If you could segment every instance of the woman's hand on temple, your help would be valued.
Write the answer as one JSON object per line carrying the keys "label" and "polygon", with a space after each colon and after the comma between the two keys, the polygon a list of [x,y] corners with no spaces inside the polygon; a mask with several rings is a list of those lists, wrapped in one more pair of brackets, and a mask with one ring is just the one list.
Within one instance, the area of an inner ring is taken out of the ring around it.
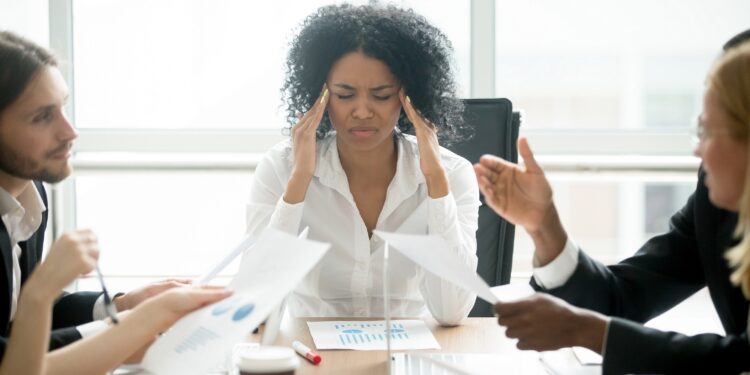
{"label": "woman's hand on temple", "polygon": [[289,181],[284,196],[284,201],[291,204],[299,203],[303,201],[308,187],[315,170],[316,155],[317,131],[319,125],[325,112],[329,97],[329,90],[325,84],[321,93],[312,107],[308,112],[301,116],[296,125],[292,128],[291,133],[293,157],[294,163]]}
{"label": "woman's hand on temple", "polygon": [[419,149],[421,171],[425,177],[428,189],[428,193],[431,198],[439,198],[449,194],[449,183],[445,171],[440,162],[440,148],[437,136],[437,127],[431,122],[420,114],[414,107],[411,101],[402,88],[399,92],[399,96],[404,111],[414,127]]}

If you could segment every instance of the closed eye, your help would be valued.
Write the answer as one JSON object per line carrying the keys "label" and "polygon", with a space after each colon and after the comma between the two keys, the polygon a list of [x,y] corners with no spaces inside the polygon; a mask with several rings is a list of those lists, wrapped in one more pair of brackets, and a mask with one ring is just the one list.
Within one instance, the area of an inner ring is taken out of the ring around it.
{"label": "closed eye", "polygon": [[352,98],[355,95],[351,94],[346,95],[336,94],[336,98],[344,100]]}
{"label": "closed eye", "polygon": [[377,100],[384,101],[389,99],[393,96],[391,95],[389,95],[383,96],[373,95],[373,97]]}

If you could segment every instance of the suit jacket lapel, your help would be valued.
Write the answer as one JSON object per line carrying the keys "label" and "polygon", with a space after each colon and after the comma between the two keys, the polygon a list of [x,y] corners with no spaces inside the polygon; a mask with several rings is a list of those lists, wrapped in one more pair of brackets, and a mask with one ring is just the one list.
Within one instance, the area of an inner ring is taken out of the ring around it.
{"label": "suit jacket lapel", "polygon": [[727,317],[730,318],[730,327],[725,327],[727,334],[739,334],[744,331],[747,318],[748,304],[738,287],[731,286],[728,281],[733,269],[729,268],[727,261],[724,256],[727,251],[739,243],[739,240],[734,239],[734,232],[737,222],[737,214],[726,212],[726,216],[717,231],[717,243],[721,245],[717,249],[717,256],[714,260],[715,264],[712,265],[718,272],[720,280],[726,280],[721,285],[728,289],[724,294],[726,297]]}
{"label": "suit jacket lapel", "polygon": [[19,264],[21,269],[22,284],[26,282],[32,271],[35,267],[37,263],[37,251],[36,246],[38,233],[35,233],[26,241],[19,244],[22,249],[21,256],[19,260]]}
{"label": "suit jacket lapel", "polygon": [[7,333],[8,328],[12,291],[12,250],[10,246],[10,240],[8,232],[1,220],[0,223],[0,251],[3,265],[5,290],[0,292],[2,306],[3,306],[0,312],[0,333]]}

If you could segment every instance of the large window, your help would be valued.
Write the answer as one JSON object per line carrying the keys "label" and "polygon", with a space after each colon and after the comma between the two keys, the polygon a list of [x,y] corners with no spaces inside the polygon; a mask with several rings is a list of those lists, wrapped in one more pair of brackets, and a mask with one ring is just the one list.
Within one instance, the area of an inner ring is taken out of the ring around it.
{"label": "large window", "polygon": [[[555,187],[555,197],[568,233],[590,254],[605,262],[614,262],[634,253],[643,242],[652,235],[666,231],[669,217],[683,205],[694,186],[698,161],[693,158],[689,134],[701,106],[704,79],[712,61],[730,37],[749,27],[750,2],[737,0],[703,1],[657,1],[637,0],[625,2],[586,0],[573,4],[551,0],[526,1],[498,0],[495,4],[495,95],[512,99],[515,108],[524,112],[521,134],[527,135],[533,148],[542,155]],[[531,271],[532,243],[523,230],[517,230],[513,271],[524,275]]]}
{"label": "large window", "polygon": [[[648,238],[667,231],[670,217],[684,205],[689,195],[695,190],[696,174],[691,172],[672,174],[636,173],[605,174],[595,173],[548,173],[554,192],[554,197],[560,217],[570,238],[588,254],[606,264],[614,263],[632,255]],[[527,277],[532,271],[533,244],[527,233],[521,228],[517,228],[514,248],[513,271],[521,277]]]}
{"label": "large window", "polygon": [[[243,0],[109,0],[74,0],[72,4],[73,54],[75,84],[76,122],[80,128],[163,129],[279,128],[286,120],[279,93],[283,80],[288,43],[302,20],[320,6],[332,2],[323,0],[290,0],[262,3]],[[461,87],[466,88],[468,84],[469,35],[468,2],[445,3],[437,8],[425,0],[408,2],[443,30],[454,43]]]}
{"label": "large window", "polygon": [[[283,0],[260,4],[244,0],[59,0],[50,10],[52,47],[73,62],[69,79],[73,96],[75,122],[81,130],[75,161],[77,175],[60,186],[57,220],[62,228],[91,226],[99,233],[102,244],[102,269],[121,291],[166,276],[194,276],[227,250],[244,233],[244,211],[255,164],[264,151],[283,138],[280,129],[285,120],[280,95],[287,45],[303,18],[328,0]],[[524,113],[521,134],[528,136],[556,189],[555,197],[568,232],[582,247],[604,262],[616,261],[632,253],[648,236],[665,230],[669,216],[680,207],[694,187],[698,161],[691,156],[689,129],[700,107],[704,74],[725,40],[747,26],[750,3],[739,0],[636,1],[624,2],[587,0],[573,4],[547,0],[479,0],[448,2],[416,0],[395,3],[412,7],[444,31],[453,44],[461,96],[507,96]],[[513,271],[522,277],[530,271],[533,248],[522,229],[518,228]],[[490,91],[476,90],[478,83],[489,83]],[[96,286],[83,279],[81,288]],[[59,30],[69,33],[69,39],[61,38]]]}
{"label": "large window", "polygon": [[[124,290],[165,277],[193,277],[202,273],[242,237],[245,227],[245,208],[255,164],[264,151],[283,138],[281,127],[286,124],[280,89],[283,81],[288,44],[304,18],[322,5],[340,2],[299,0],[259,3],[243,0],[70,0],[66,11],[51,15],[52,21],[64,23],[71,34],[70,43],[55,47],[66,51],[72,62],[72,86],[75,122],[81,133],[74,162],[77,173],[59,188],[61,198],[71,201],[58,207],[68,209],[63,218],[62,228],[91,227],[98,233],[102,247],[101,267],[113,289]],[[470,28],[470,2],[443,3],[439,6],[428,0],[393,2],[412,7],[448,35],[455,52],[455,64],[461,97],[469,94]],[[82,289],[97,288],[96,279],[83,278],[77,286]],[[231,266],[224,274],[232,274]]]}
{"label": "large window", "polygon": [[674,128],[686,130],[699,109],[704,78],[712,59],[717,56],[723,43],[738,32],[747,28],[750,2],[737,0],[702,1],[698,0],[668,1],[633,0],[624,2],[592,0],[578,1],[574,4],[552,0],[525,1],[497,0],[496,5],[496,95],[511,97],[515,105],[526,112],[525,128],[641,129],[648,128]]}

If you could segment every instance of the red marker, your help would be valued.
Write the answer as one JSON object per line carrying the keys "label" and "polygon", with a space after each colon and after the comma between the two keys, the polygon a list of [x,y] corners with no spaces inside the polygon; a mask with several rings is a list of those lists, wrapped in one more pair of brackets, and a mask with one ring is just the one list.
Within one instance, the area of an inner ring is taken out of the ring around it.
{"label": "red marker", "polygon": [[311,349],[296,339],[292,344],[292,346],[297,353],[302,356],[315,365],[319,364],[322,360],[321,356],[316,352]]}

